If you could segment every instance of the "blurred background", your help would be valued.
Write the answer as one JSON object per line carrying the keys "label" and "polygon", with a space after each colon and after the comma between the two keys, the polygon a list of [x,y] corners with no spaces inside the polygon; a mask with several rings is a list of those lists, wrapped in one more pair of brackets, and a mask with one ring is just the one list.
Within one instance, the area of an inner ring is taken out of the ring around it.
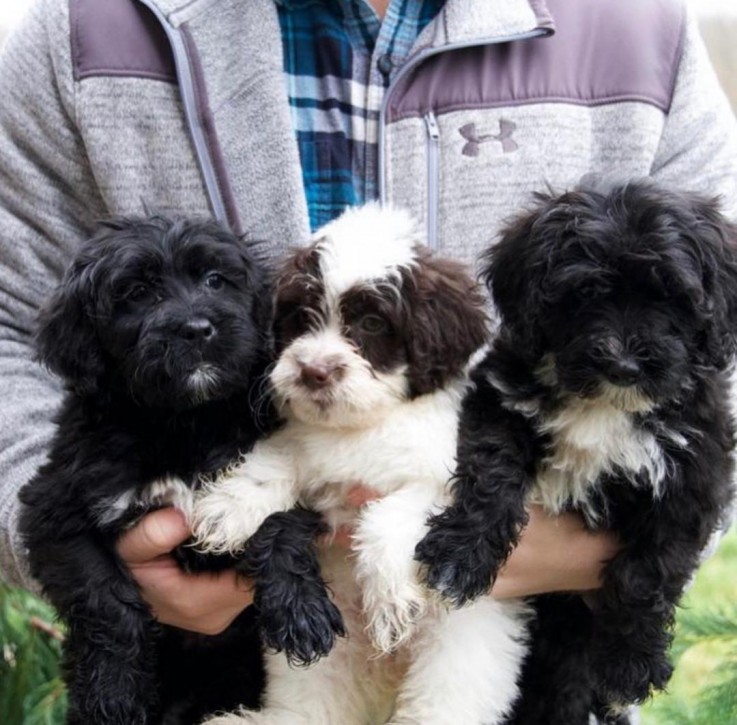
{"label": "blurred background", "polygon": [[[702,567],[682,606],[677,627],[674,657],[678,665],[668,693],[657,696],[642,712],[642,725],[737,725],[737,531],[733,530],[722,541],[717,552]],[[65,701],[64,689],[59,676],[58,661],[63,632],[49,607],[23,592],[8,589],[0,584],[0,725],[62,725]],[[719,78],[737,114],[737,0],[688,0],[698,14],[701,30]],[[0,42],[20,19],[33,0],[0,0]]]}

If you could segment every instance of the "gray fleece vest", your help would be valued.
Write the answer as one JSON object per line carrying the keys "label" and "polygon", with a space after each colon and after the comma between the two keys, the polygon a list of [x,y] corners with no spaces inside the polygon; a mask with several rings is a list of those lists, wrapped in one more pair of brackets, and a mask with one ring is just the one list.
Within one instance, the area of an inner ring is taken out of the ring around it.
{"label": "gray fleece vest", "polygon": [[[684,181],[672,161],[685,152],[703,162],[712,157],[701,140],[698,152],[668,144],[667,129],[687,40],[685,8],[672,0],[637,0],[593,3],[580,0],[450,0],[438,18],[422,34],[404,66],[394,73],[382,107],[380,126],[380,186],[382,199],[406,207],[425,221],[429,245],[471,262],[492,239],[501,221],[542,187],[568,188],[585,172],[614,173],[623,177],[652,175],[677,184]],[[180,104],[211,212],[238,230],[265,234],[284,227],[290,241],[302,241],[306,234],[306,218],[297,157],[281,77],[279,28],[272,0],[203,0],[184,4],[166,0],[71,0],[72,59],[81,97],[98,98],[91,109],[99,123],[99,113],[106,108],[113,124],[130,92],[114,87],[123,98],[112,104],[110,79],[137,79],[136,89],[172,84],[177,88],[172,101]],[[125,152],[105,136],[99,142],[106,147],[102,164],[109,169],[111,153]],[[671,139],[689,145],[693,139]],[[710,171],[716,179],[723,168]]]}

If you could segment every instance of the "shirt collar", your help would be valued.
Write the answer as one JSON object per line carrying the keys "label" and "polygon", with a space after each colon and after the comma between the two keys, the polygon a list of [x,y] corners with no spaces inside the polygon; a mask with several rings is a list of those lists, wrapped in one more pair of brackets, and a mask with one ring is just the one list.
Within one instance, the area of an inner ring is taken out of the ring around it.
{"label": "shirt collar", "polygon": [[[275,4],[290,9],[303,8],[315,4],[337,3],[339,5],[351,2],[351,0],[274,0]],[[370,8],[372,4],[366,0],[352,0],[366,4]],[[444,4],[444,0],[438,0],[440,5]],[[422,0],[415,0],[418,2],[422,2]]]}

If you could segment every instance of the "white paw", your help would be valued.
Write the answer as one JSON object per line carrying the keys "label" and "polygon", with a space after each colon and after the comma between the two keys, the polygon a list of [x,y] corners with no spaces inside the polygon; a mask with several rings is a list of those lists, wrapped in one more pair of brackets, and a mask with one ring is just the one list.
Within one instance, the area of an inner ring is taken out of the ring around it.
{"label": "white paw", "polygon": [[244,725],[244,723],[250,723],[254,721],[247,715],[241,715],[237,713],[227,713],[218,715],[203,721],[202,725]]}
{"label": "white paw", "polygon": [[191,525],[197,547],[204,552],[237,554],[242,551],[246,543],[268,516],[278,511],[288,510],[296,502],[294,470],[290,458],[278,444],[270,445],[268,439],[251,453],[237,461],[213,480],[205,481],[194,502]]}
{"label": "white paw", "polygon": [[374,646],[381,654],[390,654],[410,639],[415,630],[415,626],[425,613],[426,607],[426,600],[419,587],[409,583],[400,590],[394,589],[391,596],[389,588],[384,589],[384,593],[376,597],[372,592],[381,591],[380,585],[364,591],[364,612],[367,622],[367,631]]}
{"label": "white paw", "polygon": [[239,710],[238,712],[221,714],[206,720],[200,725],[306,725],[309,721],[304,717],[290,711],[279,709],[266,708],[260,711],[255,711]]}
{"label": "white paw", "polygon": [[240,498],[231,494],[227,489],[213,489],[203,491],[196,499],[193,507],[190,525],[197,549],[206,553],[221,554],[229,553],[234,555],[242,552],[248,539],[253,535],[266,516],[257,510],[245,508]]}

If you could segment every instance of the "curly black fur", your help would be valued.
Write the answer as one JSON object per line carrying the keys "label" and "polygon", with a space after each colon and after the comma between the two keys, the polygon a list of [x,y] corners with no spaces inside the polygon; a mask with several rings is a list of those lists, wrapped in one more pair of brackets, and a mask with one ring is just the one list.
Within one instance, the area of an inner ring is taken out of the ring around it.
{"label": "curly black fur", "polygon": [[29,548],[31,571],[70,628],[63,661],[70,694],[69,722],[90,725],[131,725],[196,722],[209,711],[257,705],[263,679],[259,640],[249,611],[224,633],[211,639],[160,626],[153,618],[127,568],[116,555],[115,542],[119,532],[156,504],[141,502],[140,494],[152,481],[173,475],[193,487],[201,474],[216,471],[253,444],[271,424],[270,410],[264,405],[259,418],[253,406],[269,355],[270,294],[267,271],[250,248],[214,223],[151,218],[110,221],[82,247],[41,319],[38,337],[39,358],[64,378],[68,389],[47,463],[22,491],[21,529]]}
{"label": "curly black fur", "polygon": [[321,576],[314,548],[317,536],[328,531],[319,513],[297,509],[290,512],[273,514],[265,520],[255,536],[250,539],[242,560],[236,565],[239,571],[255,580],[254,602],[266,647],[275,652],[284,652],[291,663],[297,665],[307,665],[328,654],[334,645],[336,637],[346,635],[341,615],[329,596],[326,585]]}
{"label": "curly black fur", "polygon": [[[582,511],[590,527],[606,526],[617,532],[623,548],[606,567],[595,608],[587,618],[577,597],[546,600],[527,670],[527,687],[515,723],[588,723],[588,711],[645,700],[653,688],[663,689],[672,673],[667,655],[676,605],[712,532],[721,524],[732,497],[734,430],[729,410],[726,369],[734,355],[737,320],[737,232],[707,199],[669,192],[645,181],[613,187],[595,181],[560,197],[539,196],[536,208],[511,226],[488,255],[485,277],[502,318],[499,336],[485,360],[472,372],[473,388],[463,406],[452,506],[433,519],[431,530],[416,550],[427,569],[427,581],[459,605],[487,590],[526,524],[525,500],[555,443],[541,424],[574,402],[608,395],[626,410],[634,430],[653,436],[665,466],[657,495],[645,470],[602,473]],[[624,390],[649,404],[628,409]]]}

